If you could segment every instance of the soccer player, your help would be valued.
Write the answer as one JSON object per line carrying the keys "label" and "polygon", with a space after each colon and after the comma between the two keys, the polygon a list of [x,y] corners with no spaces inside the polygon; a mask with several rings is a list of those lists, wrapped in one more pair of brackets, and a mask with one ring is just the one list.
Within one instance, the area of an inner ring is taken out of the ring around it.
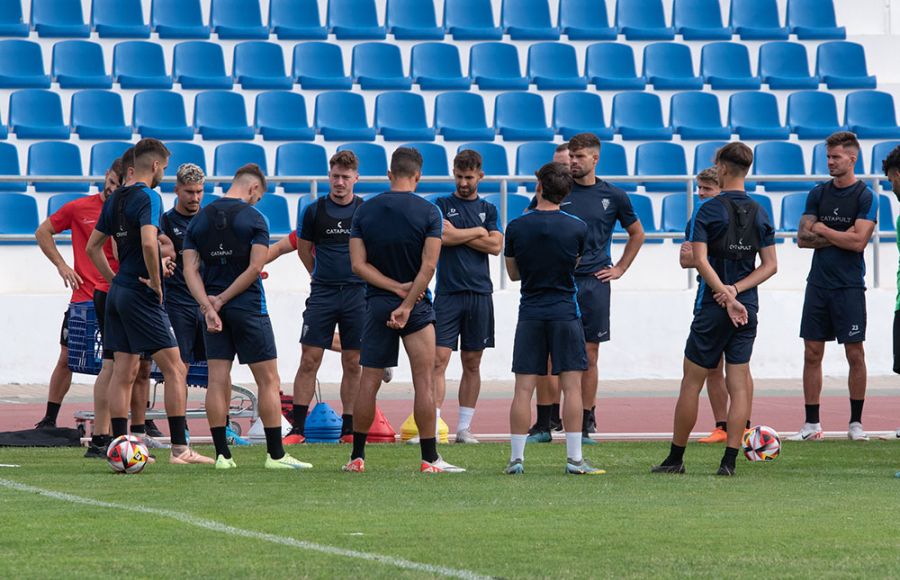
{"label": "soccer player", "polygon": [[[900,146],[893,149],[883,161],[882,168],[885,175],[890,181],[895,197],[900,201]],[[900,374],[900,284],[898,282],[898,291],[893,322],[893,372]],[[900,439],[900,428],[894,434],[894,439]],[[898,267],[897,279],[900,283],[900,268]],[[899,250],[900,248],[900,237],[897,242]],[[900,224],[900,216],[898,216],[898,224]]]}
{"label": "soccer player", "polygon": [[376,398],[385,368],[397,366],[399,341],[403,343],[410,361],[414,392],[414,416],[420,435],[421,462],[419,471],[430,473],[465,471],[446,462],[437,453],[435,431],[436,422],[433,381],[435,361],[435,320],[428,285],[435,272],[441,249],[442,217],[439,208],[413,193],[421,176],[422,156],[416,149],[401,146],[393,152],[389,173],[390,191],[375,196],[362,205],[354,215],[350,243],[352,271],[366,282],[366,318],[362,338],[360,362],[362,369],[359,392],[354,407],[353,448],[349,462],[342,467],[344,471],[361,472],[365,471],[365,445],[368,431],[374,419]]}
{"label": "soccer player", "polygon": [[497,207],[478,196],[478,185],[483,176],[481,155],[474,150],[463,150],[454,157],[453,169],[456,191],[451,195],[439,197],[435,202],[443,215],[442,248],[438,265],[434,310],[436,321],[436,361],[434,376],[437,420],[446,394],[445,374],[453,350],[461,348],[462,375],[459,387],[459,419],[455,439],[457,443],[479,443],[470,430],[481,385],[480,366],[484,349],[494,347],[494,315],[492,297],[493,289],[487,255],[499,255],[503,238],[497,223]]}
{"label": "soccer player", "polygon": [[[718,366],[724,353],[726,369],[726,385],[730,398],[727,426],[727,444],[717,475],[732,476],[744,428],[749,417],[752,396],[749,364],[757,329],[758,295],[757,287],[777,272],[777,264],[774,243],[774,230],[767,212],[746,195],[744,178],[752,165],[753,155],[749,147],[738,141],[726,145],[717,151],[715,161],[722,193],[701,206],[692,219],[689,234],[695,264],[701,277],[691,329],[686,345],[683,366],[684,371],[679,398],[675,408],[674,435],[669,454],[661,464],[652,468],[653,473],[685,473],[683,457],[690,433],[696,422],[700,391],[711,370]],[[755,264],[757,254],[761,257],[760,265]]]}
{"label": "soccer player", "polygon": [[801,320],[800,335],[804,340],[803,385],[806,417],[803,427],[788,440],[802,441],[823,439],[823,432],[819,417],[822,382],[822,362],[826,343],[836,339],[844,348],[849,367],[850,420],[847,438],[856,441],[869,440],[861,422],[866,390],[867,374],[864,349],[866,330],[865,268],[864,251],[875,228],[879,204],[864,182],[856,179],[854,167],[859,155],[860,146],[855,134],[843,131],[832,134],[826,141],[827,163],[832,180],[816,186],[808,195],[805,210],[798,229],[798,247],[814,249]]}
{"label": "soccer player", "polygon": [[535,209],[508,223],[506,245],[504,253],[510,280],[521,280],[521,296],[514,345],[512,370],[515,374],[515,391],[510,410],[511,456],[505,474],[520,474],[524,472],[524,452],[530,418],[530,403],[538,376],[545,374],[548,356],[552,362],[552,374],[557,375],[563,395],[563,422],[566,433],[566,473],[580,475],[595,475],[606,473],[589,465],[582,457],[582,375],[588,364],[577,293],[575,273],[579,260],[585,251],[589,234],[587,225],[581,220],[560,210],[560,204],[572,190],[573,178],[567,165],[550,162],[537,171],[536,204]]}

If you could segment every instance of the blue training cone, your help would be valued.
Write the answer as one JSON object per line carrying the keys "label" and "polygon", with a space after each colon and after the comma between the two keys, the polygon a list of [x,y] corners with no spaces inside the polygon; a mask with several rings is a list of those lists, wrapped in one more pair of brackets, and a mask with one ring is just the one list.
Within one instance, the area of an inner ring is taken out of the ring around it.
{"label": "blue training cone", "polygon": [[342,423],[341,417],[325,402],[318,402],[306,419],[304,433],[307,443],[338,443],[341,435]]}

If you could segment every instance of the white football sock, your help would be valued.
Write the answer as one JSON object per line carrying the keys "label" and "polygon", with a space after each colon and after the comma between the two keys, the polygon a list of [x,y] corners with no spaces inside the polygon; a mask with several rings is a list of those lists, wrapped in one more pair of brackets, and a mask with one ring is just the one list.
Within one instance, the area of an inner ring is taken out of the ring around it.
{"label": "white football sock", "polygon": [[566,432],[565,434],[567,453],[567,458],[577,463],[582,460],[582,433],[580,432]]}
{"label": "white football sock", "polygon": [[436,408],[435,427],[435,436],[439,441],[440,437],[440,428],[441,412],[441,408]]}
{"label": "white football sock", "polygon": [[526,444],[527,434],[520,435],[512,434],[511,437],[511,461],[519,460],[524,461],[524,452]]}
{"label": "white football sock", "polygon": [[465,407],[460,406],[459,411],[459,419],[458,423],[457,432],[470,429],[471,423],[475,412],[475,408]]}

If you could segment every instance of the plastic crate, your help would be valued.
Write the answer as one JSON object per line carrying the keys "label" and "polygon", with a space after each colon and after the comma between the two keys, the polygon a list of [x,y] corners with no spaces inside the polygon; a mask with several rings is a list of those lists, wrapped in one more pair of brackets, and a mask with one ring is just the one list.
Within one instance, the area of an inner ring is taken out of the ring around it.
{"label": "plastic crate", "polygon": [[[189,364],[186,380],[187,386],[202,387],[207,387],[208,383],[208,366],[206,361],[197,361]],[[164,378],[162,373],[154,362],[151,366],[150,378],[157,381],[163,381]]]}
{"label": "plastic crate", "polygon": [[93,302],[82,302],[69,304],[68,333],[68,368],[74,372],[92,375],[98,375],[102,366],[102,341],[96,318]]}

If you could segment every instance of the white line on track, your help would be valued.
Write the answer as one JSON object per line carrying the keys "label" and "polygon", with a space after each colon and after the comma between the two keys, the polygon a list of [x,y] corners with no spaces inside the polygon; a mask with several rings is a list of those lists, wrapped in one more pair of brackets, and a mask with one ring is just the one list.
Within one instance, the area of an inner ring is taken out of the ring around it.
{"label": "white line on track", "polygon": [[406,570],[434,575],[472,580],[479,580],[491,578],[471,571],[416,562],[395,557],[347,549],[299,540],[293,538],[233,527],[223,523],[201,518],[185,513],[136,505],[117,504],[40,488],[0,478],[0,486],[11,490],[34,494],[70,503],[144,514],[167,518],[192,526],[227,535],[259,540],[298,549],[354,559],[374,562]]}

